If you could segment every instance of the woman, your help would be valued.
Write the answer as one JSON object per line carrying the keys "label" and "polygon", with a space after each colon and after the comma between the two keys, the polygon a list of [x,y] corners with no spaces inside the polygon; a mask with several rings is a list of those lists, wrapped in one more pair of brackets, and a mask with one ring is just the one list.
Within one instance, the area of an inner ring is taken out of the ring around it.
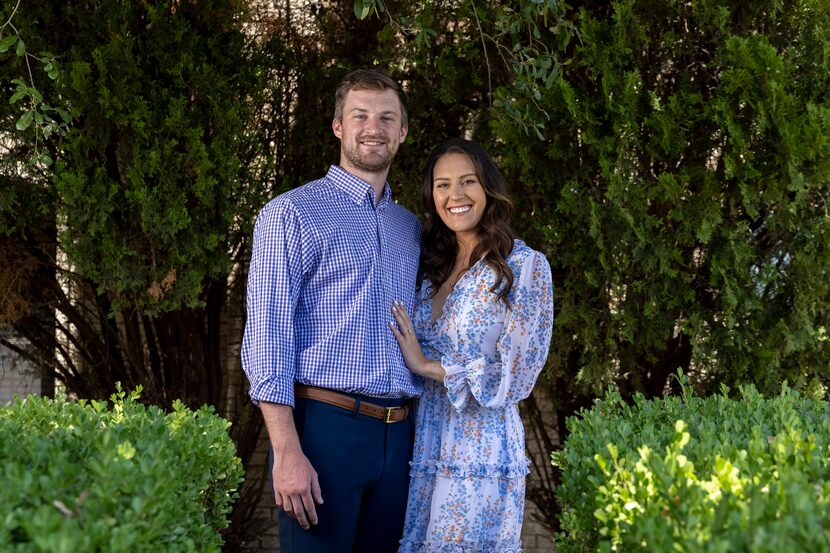
{"label": "woman", "polygon": [[409,369],[425,378],[425,388],[418,405],[406,523],[399,552],[520,553],[527,461],[525,454],[524,434],[517,403],[528,396],[544,365],[550,342],[553,318],[551,270],[545,257],[515,238],[509,224],[512,204],[506,193],[506,181],[490,157],[476,142],[455,138],[439,146],[429,158],[422,182],[422,199],[428,214],[424,227],[421,284],[411,320],[402,304],[392,309],[396,324],[389,323]]}

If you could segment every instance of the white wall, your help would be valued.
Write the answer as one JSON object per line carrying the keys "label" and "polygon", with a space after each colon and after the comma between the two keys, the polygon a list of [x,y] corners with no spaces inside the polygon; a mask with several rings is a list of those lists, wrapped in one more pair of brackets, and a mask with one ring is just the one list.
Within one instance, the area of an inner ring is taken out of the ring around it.
{"label": "white wall", "polygon": [[41,394],[41,385],[40,378],[34,374],[27,362],[19,358],[15,353],[4,346],[0,345],[0,406],[12,400],[15,395],[25,396],[31,394]]}

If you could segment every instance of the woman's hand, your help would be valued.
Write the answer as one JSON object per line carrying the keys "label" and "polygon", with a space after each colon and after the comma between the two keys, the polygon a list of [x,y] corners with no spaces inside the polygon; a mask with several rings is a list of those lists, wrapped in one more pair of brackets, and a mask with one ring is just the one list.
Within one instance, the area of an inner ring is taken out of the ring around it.
{"label": "woman's hand", "polygon": [[412,372],[424,377],[442,381],[445,375],[445,371],[438,361],[427,359],[423,354],[417,339],[411,319],[402,303],[396,301],[391,309],[397,325],[390,322],[389,325],[398,343],[406,365]]}

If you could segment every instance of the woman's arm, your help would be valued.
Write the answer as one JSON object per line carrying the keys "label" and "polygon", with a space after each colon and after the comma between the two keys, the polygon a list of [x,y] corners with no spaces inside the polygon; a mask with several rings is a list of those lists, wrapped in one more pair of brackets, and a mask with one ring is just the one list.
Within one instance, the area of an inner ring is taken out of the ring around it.
{"label": "woman's arm", "polygon": [[398,343],[407,366],[412,372],[421,376],[443,382],[445,375],[445,371],[440,362],[426,358],[423,354],[417,339],[411,319],[402,303],[396,301],[392,308],[392,313],[398,326],[390,322],[389,325]]}
{"label": "woman's arm", "polygon": [[495,345],[497,355],[493,358],[482,357],[466,358],[459,352],[445,352],[440,361],[446,372],[444,380],[450,400],[456,409],[461,409],[470,398],[486,408],[501,408],[507,403],[516,403],[529,395],[539,374],[544,367],[550,345],[553,317],[553,294],[550,267],[545,257],[540,252],[530,251],[514,269],[514,282],[509,296],[511,305]]}

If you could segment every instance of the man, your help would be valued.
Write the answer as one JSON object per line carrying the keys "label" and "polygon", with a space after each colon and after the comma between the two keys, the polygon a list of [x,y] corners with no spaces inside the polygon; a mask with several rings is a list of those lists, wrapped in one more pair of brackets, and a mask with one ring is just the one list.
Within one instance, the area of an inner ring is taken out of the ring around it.
{"label": "man", "polygon": [[273,456],[273,488],[280,515],[281,552],[391,552],[397,549],[404,521],[413,428],[409,411],[410,398],[420,393],[422,382],[407,369],[388,323],[396,299],[412,308],[420,245],[420,227],[415,216],[392,201],[387,176],[392,161],[409,128],[404,95],[398,84],[379,71],[363,70],[348,74],[338,87],[332,130],[340,142],[340,163],[330,168],[326,176],[277,197],[263,208],[256,222],[247,293],[248,314],[242,350],[243,367],[250,381],[250,397],[260,405],[268,430]]}

